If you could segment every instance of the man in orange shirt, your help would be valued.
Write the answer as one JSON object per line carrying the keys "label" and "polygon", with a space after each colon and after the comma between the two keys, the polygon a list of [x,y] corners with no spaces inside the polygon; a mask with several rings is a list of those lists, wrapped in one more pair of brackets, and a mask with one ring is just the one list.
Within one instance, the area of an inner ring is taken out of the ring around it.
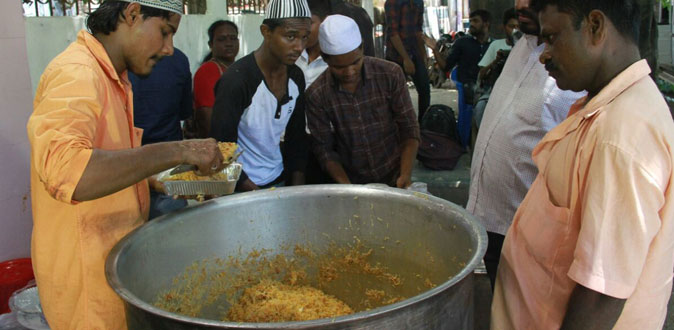
{"label": "man in orange shirt", "polygon": [[126,329],[122,302],[107,284],[104,271],[104,262],[110,250],[120,239],[147,220],[149,199],[147,179],[161,171],[182,163],[195,164],[204,175],[221,169],[223,159],[213,139],[158,143],[140,147],[142,130],[133,127],[133,99],[127,71],[143,76],[149,75],[154,65],[163,57],[173,54],[173,36],[177,30],[182,12],[182,0],[107,0],[87,18],[87,27],[92,32],[80,31],[76,41],[52,61],[44,71],[35,96],[33,113],[27,125],[28,136],[31,144],[31,189],[34,226],[31,253],[42,306],[51,329]]}
{"label": "man in orange shirt", "polygon": [[671,185],[674,181],[674,124],[661,94],[649,75],[650,70],[645,60],[641,60],[638,47],[639,8],[635,0],[537,0],[534,6],[539,13],[542,31],[541,38],[547,46],[539,58],[561,89],[577,91],[586,90],[589,94],[572,105],[566,120],[550,131],[535,148],[532,156],[539,173],[514,217],[514,221],[507,234],[502,252],[492,306],[492,329],[660,329],[664,322],[671,290],[674,261],[674,194]]}

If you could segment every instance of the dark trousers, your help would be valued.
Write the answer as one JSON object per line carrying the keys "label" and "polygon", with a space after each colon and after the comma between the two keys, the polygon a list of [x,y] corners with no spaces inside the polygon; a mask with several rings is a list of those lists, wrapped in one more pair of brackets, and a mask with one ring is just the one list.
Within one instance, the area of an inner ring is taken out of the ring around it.
{"label": "dark trousers", "polygon": [[[419,58],[418,56],[414,56],[411,58],[415,65],[415,74],[411,77],[417,91],[418,95],[418,120],[420,124],[424,114],[430,105],[430,82],[429,77],[428,70],[422,58]],[[387,60],[395,62],[400,65],[404,73],[404,67],[402,62],[399,63],[388,58]]]}
{"label": "dark trousers", "polygon": [[415,64],[415,73],[412,77],[412,79],[418,94],[418,120],[420,123],[424,114],[430,105],[430,100],[431,96],[429,75],[428,70],[422,58],[418,58],[418,56],[414,56],[413,60]]}
{"label": "dark trousers", "polygon": [[486,253],[484,257],[484,261],[488,275],[489,276],[492,288],[492,293],[494,289],[497,271],[505,236],[497,233],[491,232],[487,232],[488,238],[488,245]]}

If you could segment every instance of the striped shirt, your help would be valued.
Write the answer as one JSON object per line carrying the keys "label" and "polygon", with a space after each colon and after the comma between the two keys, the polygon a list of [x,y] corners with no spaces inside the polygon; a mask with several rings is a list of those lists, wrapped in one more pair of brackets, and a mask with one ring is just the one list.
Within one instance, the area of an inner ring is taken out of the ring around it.
{"label": "striped shirt", "polygon": [[408,139],[419,139],[419,127],[402,70],[397,64],[379,59],[365,56],[363,62],[362,81],[354,94],[342,89],[328,69],[308,89],[306,95],[308,124],[314,140],[313,150],[322,167],[329,160],[341,163],[352,183],[368,183],[379,182],[388,178],[400,170],[401,142]]}
{"label": "striped shirt", "polygon": [[547,132],[565,119],[571,105],[585,94],[560,90],[539,61],[539,57],[544,48],[544,44],[538,45],[537,37],[527,35],[518,42],[509,55],[503,71],[495,85],[484,113],[473,155],[471,166],[471,181],[469,197],[466,209],[485,225],[487,231],[505,235],[516,211],[538,173],[537,169],[531,158],[532,150]]}

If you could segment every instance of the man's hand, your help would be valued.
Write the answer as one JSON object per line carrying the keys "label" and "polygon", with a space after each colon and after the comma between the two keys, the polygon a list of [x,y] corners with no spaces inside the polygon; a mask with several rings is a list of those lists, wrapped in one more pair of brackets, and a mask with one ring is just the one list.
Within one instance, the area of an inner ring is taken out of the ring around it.
{"label": "man's hand", "polygon": [[209,175],[225,168],[223,164],[224,160],[215,140],[211,138],[209,139],[189,140],[181,141],[179,145],[181,153],[181,158],[183,163],[198,166],[198,175]]}
{"label": "man's hand", "polygon": [[412,184],[410,175],[402,175],[397,179],[396,183],[396,187],[400,188],[405,189],[411,185]]}
{"label": "man's hand", "polygon": [[426,46],[432,49],[433,50],[435,50],[437,46],[437,41],[431,37],[425,34],[423,36],[423,40]]}
{"label": "man's hand", "polygon": [[414,63],[408,58],[407,58],[403,60],[403,66],[405,73],[411,76],[415,74],[416,70]]}

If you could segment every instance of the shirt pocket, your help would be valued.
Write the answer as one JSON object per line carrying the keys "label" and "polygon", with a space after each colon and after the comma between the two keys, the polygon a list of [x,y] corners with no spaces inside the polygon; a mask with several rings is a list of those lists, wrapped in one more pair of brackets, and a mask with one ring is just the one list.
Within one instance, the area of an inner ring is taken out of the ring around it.
{"label": "shirt pocket", "polygon": [[522,213],[519,217],[516,228],[523,240],[524,247],[529,255],[531,255],[536,262],[544,267],[546,273],[551,271],[556,259],[566,248],[570,230],[569,208],[554,205],[550,200],[548,190],[540,175],[535,181],[532,187],[524,201],[520,207]]}

